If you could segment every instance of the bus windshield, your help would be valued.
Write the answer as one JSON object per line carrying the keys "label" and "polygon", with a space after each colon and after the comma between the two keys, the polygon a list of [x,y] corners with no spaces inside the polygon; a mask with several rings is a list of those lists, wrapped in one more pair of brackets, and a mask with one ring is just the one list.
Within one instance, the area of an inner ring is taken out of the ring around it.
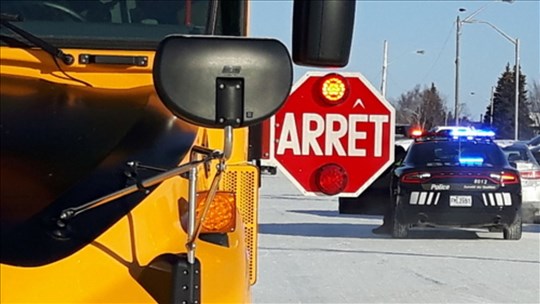
{"label": "bus windshield", "polygon": [[[206,34],[209,16],[210,0],[79,0],[75,1],[63,0],[37,0],[35,1],[2,1],[1,14],[8,14],[18,19],[13,24],[59,47],[76,47],[85,48],[92,47],[120,49],[142,49],[155,48],[160,40],[168,34]],[[240,36],[246,33],[242,27],[243,21],[243,6],[241,1],[219,1],[215,30],[215,35],[229,35]],[[6,28],[2,27],[1,31],[2,43],[6,43],[5,37],[17,37]]]}

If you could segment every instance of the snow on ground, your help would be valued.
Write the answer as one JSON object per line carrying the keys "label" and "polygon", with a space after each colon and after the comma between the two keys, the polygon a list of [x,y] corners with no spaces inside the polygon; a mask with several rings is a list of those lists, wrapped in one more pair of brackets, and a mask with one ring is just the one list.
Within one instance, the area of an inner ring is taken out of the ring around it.
{"label": "snow on ground", "polygon": [[483,230],[461,229],[429,229],[411,231],[411,239],[398,240],[385,236],[372,235],[371,230],[381,223],[381,217],[358,215],[340,215],[337,211],[337,199],[324,197],[305,197],[280,173],[274,176],[263,175],[260,206],[258,281],[252,289],[254,303],[478,303],[540,303],[540,225],[525,225],[521,241],[504,241],[501,233],[489,233]]}

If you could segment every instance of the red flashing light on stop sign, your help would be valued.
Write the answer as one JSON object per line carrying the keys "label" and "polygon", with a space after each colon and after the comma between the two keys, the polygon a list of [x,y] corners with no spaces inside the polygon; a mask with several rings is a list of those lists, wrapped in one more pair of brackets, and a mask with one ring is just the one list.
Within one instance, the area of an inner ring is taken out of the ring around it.
{"label": "red flashing light on stop sign", "polygon": [[347,99],[349,91],[349,86],[346,78],[338,74],[332,73],[320,79],[320,86],[319,90],[322,101],[326,104],[332,106],[337,105],[343,102]]}
{"label": "red flashing light on stop sign", "polygon": [[315,178],[315,182],[319,190],[323,193],[327,195],[335,195],[341,193],[345,188],[348,182],[348,175],[344,168],[339,165],[335,164],[326,164],[321,167],[316,171]]}

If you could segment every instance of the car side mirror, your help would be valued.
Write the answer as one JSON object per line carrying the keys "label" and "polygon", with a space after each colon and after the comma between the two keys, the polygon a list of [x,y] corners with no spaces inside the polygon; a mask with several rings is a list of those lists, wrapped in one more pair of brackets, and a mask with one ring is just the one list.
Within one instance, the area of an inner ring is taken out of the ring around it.
{"label": "car side mirror", "polygon": [[514,161],[509,161],[510,166],[511,166],[516,169],[517,169],[517,163]]}
{"label": "car side mirror", "polygon": [[294,62],[300,65],[318,66],[325,67],[343,67],[347,65],[349,60],[353,32],[356,1],[351,1],[347,0],[339,1],[305,0],[295,0],[293,10],[293,31],[292,35],[293,57]]}
{"label": "car side mirror", "polygon": [[156,91],[162,101],[170,111],[178,117],[198,126],[213,128],[231,127],[236,128],[254,125],[273,115],[284,103],[290,92],[293,77],[291,60],[287,49],[280,41],[273,39],[234,38],[229,37],[172,35],[165,38],[158,47],[154,63],[153,76]]}

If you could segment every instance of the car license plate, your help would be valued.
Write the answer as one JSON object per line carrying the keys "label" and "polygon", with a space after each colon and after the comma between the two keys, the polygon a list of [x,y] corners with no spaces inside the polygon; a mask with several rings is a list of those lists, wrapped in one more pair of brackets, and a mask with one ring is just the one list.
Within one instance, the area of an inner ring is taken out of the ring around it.
{"label": "car license plate", "polygon": [[472,205],[472,197],[470,196],[452,196],[451,194],[450,199],[450,206],[453,207],[471,207]]}

